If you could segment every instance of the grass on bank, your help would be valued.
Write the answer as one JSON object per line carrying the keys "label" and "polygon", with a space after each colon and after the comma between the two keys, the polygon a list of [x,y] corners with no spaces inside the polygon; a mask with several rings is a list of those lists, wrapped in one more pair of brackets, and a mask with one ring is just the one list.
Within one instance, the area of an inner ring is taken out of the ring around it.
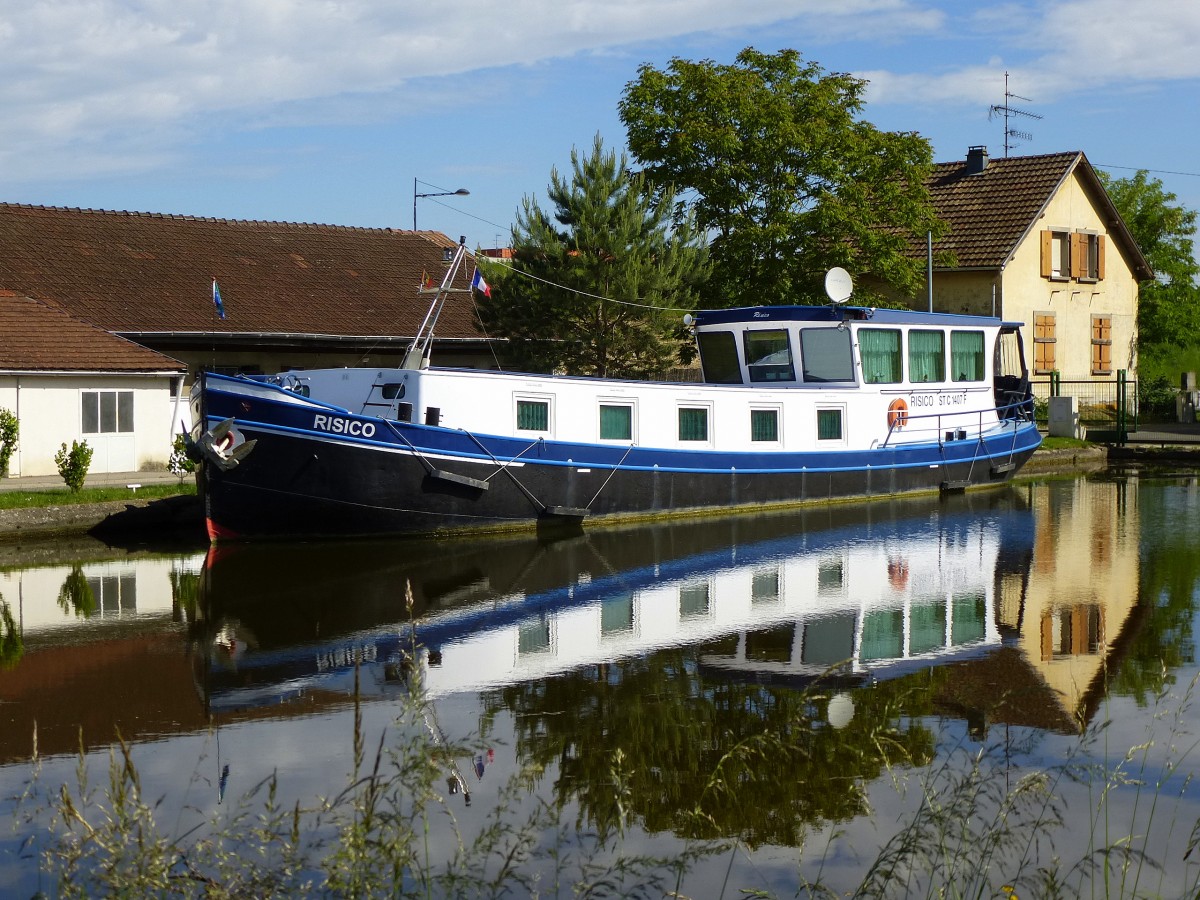
{"label": "grass on bank", "polygon": [[168,482],[143,485],[135,490],[123,485],[114,485],[98,487],[86,487],[74,494],[65,486],[48,490],[0,490],[0,509],[41,508],[69,505],[101,503],[111,501],[127,501],[133,499],[155,499],[197,493],[194,479],[188,478],[180,482]]}

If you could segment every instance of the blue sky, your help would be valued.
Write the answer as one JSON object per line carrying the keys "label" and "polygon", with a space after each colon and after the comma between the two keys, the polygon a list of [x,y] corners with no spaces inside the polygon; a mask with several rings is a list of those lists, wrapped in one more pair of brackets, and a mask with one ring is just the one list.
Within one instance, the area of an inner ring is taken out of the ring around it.
{"label": "blue sky", "polygon": [[623,89],[644,62],[662,68],[675,56],[728,63],[749,44],[768,53],[790,46],[826,69],[869,79],[865,118],[882,128],[919,132],[932,142],[938,162],[962,158],[969,145],[986,144],[993,157],[1004,155],[1003,123],[988,111],[1004,101],[1006,71],[1015,106],[1040,115],[1010,122],[1033,137],[1013,142],[1012,156],[1082,149],[1094,164],[1120,177],[1146,167],[1188,208],[1200,209],[1200,4],[1189,0],[1067,0],[989,3],[913,0],[465,0],[452,4],[373,0],[0,0],[0,201],[248,219],[412,228],[414,178],[422,192],[468,188],[470,196],[417,200],[417,226],[465,236],[472,247],[503,243],[525,195],[543,202],[552,165],[569,171],[571,148],[587,149],[598,132],[610,148],[625,149],[625,134],[615,110]]}

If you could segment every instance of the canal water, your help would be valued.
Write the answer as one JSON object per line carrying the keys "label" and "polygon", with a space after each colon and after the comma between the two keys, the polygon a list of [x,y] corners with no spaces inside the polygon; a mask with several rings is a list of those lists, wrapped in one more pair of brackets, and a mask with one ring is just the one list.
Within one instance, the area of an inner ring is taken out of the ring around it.
{"label": "canal water", "polygon": [[794,896],[815,884],[839,893],[873,883],[894,897],[932,882],[980,887],[980,895],[1040,896],[1054,878],[1066,894],[1182,896],[1196,891],[1200,852],[1190,852],[1199,816],[1194,632],[1200,576],[1200,480],[1187,474],[1106,473],[938,498],[838,505],[786,514],[662,523],[541,540],[531,536],[447,541],[219,546],[0,545],[0,806],[13,827],[0,837],[0,896],[54,893],[53,877],[38,860],[60,833],[64,784],[84,816],[103,816],[120,735],[159,833],[183,847],[222,830],[249,840],[246,814],[261,815],[271,786],[277,808],[305,810],[309,878],[331,846],[330,823],[357,771],[409,766],[398,806],[426,801],[417,866],[428,872],[457,867],[494,878],[501,853],[476,838],[528,836],[518,894],[565,895],[590,878],[620,896],[657,872],[657,888],[691,897]]}

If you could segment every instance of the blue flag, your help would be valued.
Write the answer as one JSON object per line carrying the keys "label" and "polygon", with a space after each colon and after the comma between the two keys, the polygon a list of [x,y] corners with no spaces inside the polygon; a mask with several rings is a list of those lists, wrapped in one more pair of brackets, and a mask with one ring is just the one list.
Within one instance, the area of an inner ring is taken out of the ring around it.
{"label": "blue flag", "polygon": [[213,300],[218,317],[222,320],[226,319],[226,314],[216,279],[213,277],[212,286],[212,290]]}

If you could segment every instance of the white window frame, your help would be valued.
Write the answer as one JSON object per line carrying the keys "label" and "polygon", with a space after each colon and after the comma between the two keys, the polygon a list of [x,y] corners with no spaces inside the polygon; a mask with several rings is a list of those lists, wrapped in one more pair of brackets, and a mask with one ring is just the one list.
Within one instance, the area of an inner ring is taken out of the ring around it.
{"label": "white window frame", "polygon": [[[674,423],[674,435],[679,448],[711,448],[714,443],[714,435],[715,425],[712,402],[686,401],[677,403],[676,408],[676,415]],[[706,414],[706,436],[704,440],[683,440],[679,438],[679,413],[683,410],[704,410]]]}
{"label": "white window frame", "polygon": [[[747,425],[749,426],[747,438],[748,444],[752,449],[763,448],[777,448],[783,445],[784,422],[782,404],[755,403],[750,405]],[[760,412],[774,412],[776,419],[776,439],[772,441],[763,440],[757,441],[753,439],[753,429],[752,422],[755,411]]]}
{"label": "white window frame", "polygon": [[[608,397],[602,396],[597,398],[596,413],[597,442],[624,444],[630,443],[637,444],[639,439],[639,430],[638,426],[639,412],[637,399],[626,397]],[[630,415],[631,419],[630,426],[630,438],[626,439],[605,438],[600,436],[600,409],[604,406],[622,406],[630,408]]]}
{"label": "white window frame", "polygon": [[[514,434],[519,435],[534,435],[548,437],[553,435],[555,427],[555,396],[551,394],[518,393],[513,395],[513,412]],[[518,427],[519,419],[519,406],[521,402],[534,403],[547,403],[547,430],[523,429]]]}
{"label": "white window frame", "polygon": [[[827,403],[820,403],[815,406],[813,425],[816,446],[827,447],[837,445],[845,445],[847,441],[846,435],[848,423],[845,404]],[[839,438],[820,438],[819,433],[819,413],[827,411],[835,411],[839,413],[841,426]]]}
{"label": "white window frame", "polygon": [[[79,393],[80,433],[85,436],[116,435],[131,435],[136,433],[137,426],[136,415],[136,392],[131,389],[101,388],[82,388]],[[104,430],[101,396],[107,394],[115,395],[114,419],[116,427],[112,430]],[[88,431],[85,422],[84,397],[90,394],[96,395],[96,430]],[[126,430],[120,429],[121,394],[129,395],[129,412],[130,428]]]}

